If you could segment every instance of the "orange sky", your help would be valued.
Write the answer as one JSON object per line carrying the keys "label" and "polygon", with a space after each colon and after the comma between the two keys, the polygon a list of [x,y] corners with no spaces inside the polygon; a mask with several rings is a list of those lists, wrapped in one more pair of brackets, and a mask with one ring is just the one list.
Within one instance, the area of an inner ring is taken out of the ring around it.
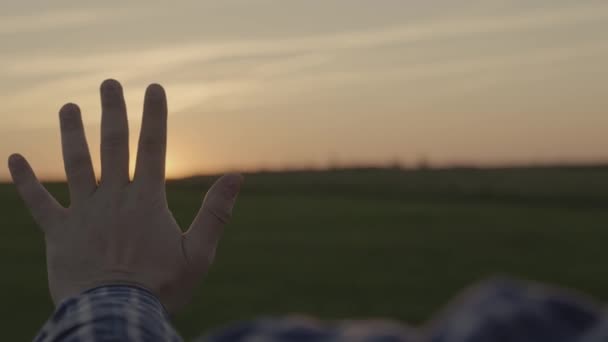
{"label": "orange sky", "polygon": [[[80,104],[97,171],[100,115],[98,87],[103,78],[116,78],[123,83],[130,113],[133,149],[136,144],[144,89],[149,82],[163,83],[170,101],[168,175],[173,177],[231,169],[279,168],[309,166],[321,167],[337,163],[386,163],[397,160],[410,165],[423,158],[436,165],[458,164],[493,165],[497,164],[608,161],[608,1],[519,0],[413,1],[390,0],[231,1],[185,1],[166,7],[163,2],[97,2],[94,6],[75,1],[0,3],[0,95],[1,107],[0,152],[5,158],[14,151],[26,155],[42,179],[63,178],[59,139],[57,111],[68,100]],[[0,168],[0,179],[7,179],[7,168]]]}

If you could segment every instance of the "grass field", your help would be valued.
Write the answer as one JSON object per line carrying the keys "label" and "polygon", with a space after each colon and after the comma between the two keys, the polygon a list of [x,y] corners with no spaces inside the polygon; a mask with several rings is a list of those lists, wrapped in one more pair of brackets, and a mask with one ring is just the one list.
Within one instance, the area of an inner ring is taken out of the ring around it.
{"label": "grass field", "polygon": [[[465,286],[496,273],[553,283],[578,289],[602,301],[608,298],[608,167],[563,167],[480,170],[466,169],[402,171],[395,169],[372,169],[253,174],[247,177],[232,223],[226,231],[213,268],[190,306],[174,320],[184,337],[192,337],[212,327],[255,316],[307,313],[324,319],[386,317],[421,324]],[[31,339],[52,310],[46,287],[43,238],[27,213],[12,186],[0,185],[3,227],[0,231],[0,266],[2,270],[2,303],[3,340],[19,341]],[[169,203],[177,220],[185,227],[193,217],[211,179],[203,177],[171,182],[168,186]],[[65,184],[48,184],[51,191],[67,203]]]}

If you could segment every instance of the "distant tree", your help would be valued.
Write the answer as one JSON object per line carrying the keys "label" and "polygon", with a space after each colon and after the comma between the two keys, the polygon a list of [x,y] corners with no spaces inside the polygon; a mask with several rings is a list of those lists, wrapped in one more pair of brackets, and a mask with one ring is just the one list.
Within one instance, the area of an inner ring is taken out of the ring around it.
{"label": "distant tree", "polygon": [[422,170],[426,170],[431,169],[431,165],[430,162],[426,156],[423,155],[418,158],[417,167],[417,169]]}
{"label": "distant tree", "polygon": [[331,154],[328,161],[328,168],[331,170],[337,170],[341,168],[342,166],[341,161],[340,163],[339,157],[335,154]]}
{"label": "distant tree", "polygon": [[405,169],[405,163],[401,161],[397,156],[396,158],[394,158],[392,162],[389,162],[388,167],[390,169],[398,170],[402,170]]}

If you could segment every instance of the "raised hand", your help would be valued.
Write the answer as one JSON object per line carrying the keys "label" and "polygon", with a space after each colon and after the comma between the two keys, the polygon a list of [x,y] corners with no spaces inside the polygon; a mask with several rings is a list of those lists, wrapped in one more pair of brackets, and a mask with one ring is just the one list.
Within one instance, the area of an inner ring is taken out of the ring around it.
{"label": "raised hand", "polygon": [[62,148],[71,201],[69,208],[62,207],[43,187],[25,159],[16,153],[9,158],[10,172],[20,194],[35,220],[45,234],[49,287],[54,302],[58,303],[65,298],[98,286],[112,284],[132,284],[146,288],[158,296],[169,312],[174,312],[187,303],[199,279],[206,273],[214,258],[216,248],[224,226],[230,219],[233,206],[242,182],[242,176],[235,174],[224,175],[210,188],[196,217],[186,233],[182,233],[168,208],[165,193],[165,168],[167,117],[167,104],[164,89],[155,83],[147,88],[134,179],[129,180],[129,139],[127,114],[121,86],[116,80],[105,80],[101,86],[102,121],[101,126],[101,182],[97,184],[85,135],[79,108],[73,104],[63,105],[59,114],[61,126]]}

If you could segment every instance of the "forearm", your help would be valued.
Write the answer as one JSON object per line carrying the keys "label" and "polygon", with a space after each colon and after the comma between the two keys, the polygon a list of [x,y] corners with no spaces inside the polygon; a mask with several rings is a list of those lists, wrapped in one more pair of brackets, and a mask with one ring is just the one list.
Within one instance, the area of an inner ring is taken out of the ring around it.
{"label": "forearm", "polygon": [[170,323],[166,312],[156,297],[148,291],[139,287],[114,285],[116,286],[105,286],[92,289],[78,296],[69,298],[61,303],[34,340],[38,342],[57,341],[182,341]]}

